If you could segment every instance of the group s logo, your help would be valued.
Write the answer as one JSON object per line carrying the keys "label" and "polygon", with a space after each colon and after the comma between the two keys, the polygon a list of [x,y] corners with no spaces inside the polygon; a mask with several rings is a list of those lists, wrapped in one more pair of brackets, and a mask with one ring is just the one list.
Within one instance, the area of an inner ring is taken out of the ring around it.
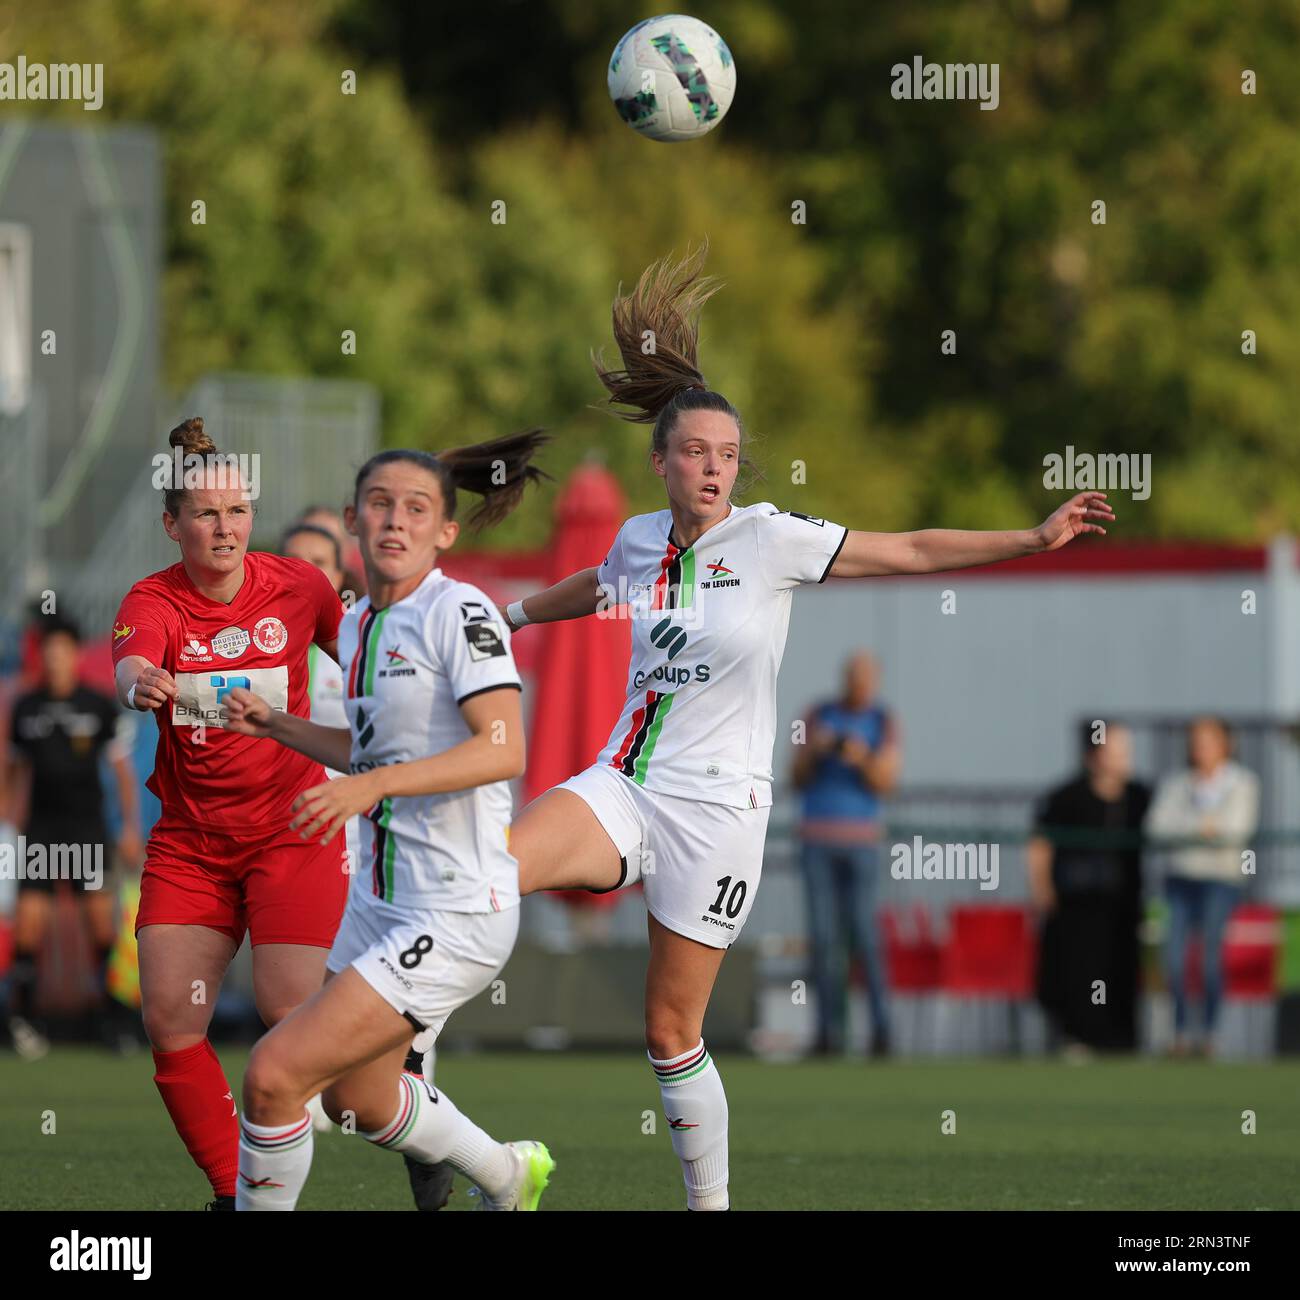
{"label": "group s logo", "polygon": [[[654,681],[670,687],[684,686],[693,680],[703,683],[709,680],[711,669],[706,663],[693,668],[688,666],[672,667],[662,665],[649,672],[634,673],[633,684],[638,689],[648,681]],[[664,618],[649,632],[652,644],[665,651],[670,662],[676,658],[686,647],[688,640],[687,633],[670,619]]]}
{"label": "group s logo", "polygon": [[702,664],[693,668],[689,666],[674,667],[662,665],[649,672],[638,671],[633,678],[633,686],[638,689],[647,682],[651,681],[675,688],[689,684],[692,680],[702,683],[709,682],[711,671],[709,664]]}
{"label": "group s logo", "polygon": [[675,659],[685,647],[688,639],[686,633],[669,619],[665,618],[652,629],[650,635],[651,642],[657,647],[666,650],[669,661]]}

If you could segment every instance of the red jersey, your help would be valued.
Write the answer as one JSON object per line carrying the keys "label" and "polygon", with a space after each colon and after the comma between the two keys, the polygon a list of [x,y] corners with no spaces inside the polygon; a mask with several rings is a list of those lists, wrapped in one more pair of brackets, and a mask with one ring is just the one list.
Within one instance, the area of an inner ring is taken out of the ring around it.
{"label": "red jersey", "polygon": [[309,714],[309,645],[335,641],[343,611],[338,595],[320,570],[302,560],[249,551],[244,558],[245,581],[231,604],[223,604],[200,593],[179,563],[135,583],[122,602],[113,630],[113,659],[139,654],[173,675],[179,689],[178,698],[154,711],[160,732],[154,770],[146,785],[163,803],[163,823],[195,825],[225,832],[265,830],[288,822],[292,803],[300,791],[327,780],[322,765],[269,739],[257,739],[221,729],[226,716],[222,700],[232,687],[243,686],[281,710],[306,718]]}

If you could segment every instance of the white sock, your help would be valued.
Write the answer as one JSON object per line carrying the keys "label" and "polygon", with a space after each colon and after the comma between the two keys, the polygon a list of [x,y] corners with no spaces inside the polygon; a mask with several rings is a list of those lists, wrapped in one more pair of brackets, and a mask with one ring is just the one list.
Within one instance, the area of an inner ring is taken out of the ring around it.
{"label": "white sock", "polygon": [[399,1079],[398,1108],[392,1121],[381,1130],[361,1134],[377,1146],[409,1154],[421,1162],[431,1164],[445,1161],[474,1180],[488,1196],[497,1199],[504,1197],[513,1186],[518,1174],[517,1160],[510,1148],[494,1140],[457,1109],[448,1096],[404,1071]]}
{"label": "white sock", "polygon": [[256,1125],[241,1116],[236,1204],[236,1211],[290,1211],[294,1209],[311,1167],[313,1151],[313,1130],[310,1116],[305,1112],[299,1119],[287,1125],[269,1126]]}
{"label": "white sock", "polygon": [[669,1123],[672,1145],[681,1163],[689,1210],[728,1210],[728,1106],[720,1076],[701,1039],[697,1046],[670,1060],[649,1059],[660,1085],[665,1116]]}

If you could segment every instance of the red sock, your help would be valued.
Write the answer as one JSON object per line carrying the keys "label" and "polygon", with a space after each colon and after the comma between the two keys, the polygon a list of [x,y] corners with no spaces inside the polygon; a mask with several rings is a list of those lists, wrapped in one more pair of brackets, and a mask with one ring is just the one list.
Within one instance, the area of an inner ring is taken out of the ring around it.
{"label": "red sock", "polygon": [[190,1048],[172,1052],[153,1051],[156,1070],[154,1080],[178,1133],[194,1161],[208,1177],[216,1196],[234,1196],[238,1163],[239,1128],[231,1090],[215,1052],[206,1038]]}

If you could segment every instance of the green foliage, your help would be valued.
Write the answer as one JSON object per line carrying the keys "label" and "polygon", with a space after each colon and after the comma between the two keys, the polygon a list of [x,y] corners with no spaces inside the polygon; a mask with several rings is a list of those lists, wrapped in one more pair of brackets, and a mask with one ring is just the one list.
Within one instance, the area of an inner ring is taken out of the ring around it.
{"label": "green foliage", "polygon": [[[1300,347],[1300,164],[1297,0],[1108,2],[883,0],[864,14],[835,0],[720,0],[698,12],[723,33],[737,58],[739,90],[730,118],[704,142],[666,147],[634,137],[609,106],[603,83],[609,50],[640,12],[617,0],[546,0],[445,9],[412,0],[261,4],[253,0],[72,0],[41,7],[0,0],[6,47],[40,60],[86,58],[106,65],[106,119],[154,124],[167,142],[166,375],[176,388],[215,368],[364,378],[382,391],[386,441],[440,447],[539,422],[556,430],[545,463],[559,476],[594,448],[620,475],[637,509],[662,505],[661,487],[645,467],[646,433],[589,409],[601,396],[587,351],[608,341],[609,299],[651,259],[707,236],[726,289],[706,309],[701,360],[707,377],[743,410],[766,478],[751,495],[870,528],[1025,525],[1048,512],[1042,457],[1063,450],[1151,453],[1154,485],[1149,502],[1118,501],[1121,535],[1256,537],[1300,525],[1300,450],[1292,431]],[[918,55],[935,62],[998,62],[1001,104],[991,113],[970,102],[896,102],[889,94],[891,65]],[[491,537],[493,544],[533,544],[547,533],[546,495]],[[42,114],[85,121],[78,107],[42,105]],[[357,70],[358,95],[340,94],[342,69]],[[1242,330],[1257,331],[1258,355],[1242,355]],[[341,353],[342,330],[357,331],[357,356]],[[940,354],[942,331],[956,331],[957,355]],[[191,224],[190,203],[207,202],[207,225]],[[1241,94],[1245,68],[1258,74],[1258,94]],[[794,202],[807,204],[807,224],[790,221]]]}

